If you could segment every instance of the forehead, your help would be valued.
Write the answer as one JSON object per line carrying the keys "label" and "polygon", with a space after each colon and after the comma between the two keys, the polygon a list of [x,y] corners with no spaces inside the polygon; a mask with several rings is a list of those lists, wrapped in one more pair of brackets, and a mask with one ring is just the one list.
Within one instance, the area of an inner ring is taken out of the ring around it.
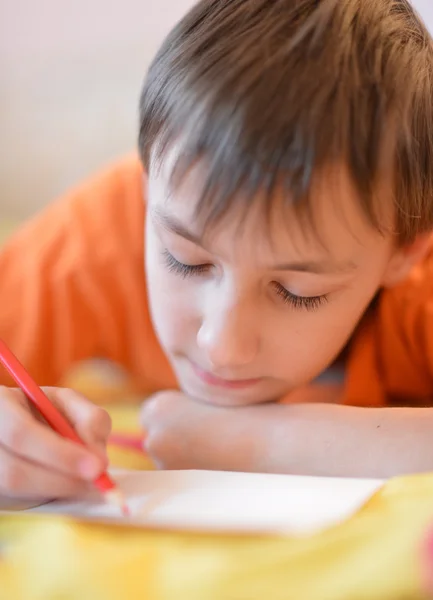
{"label": "forehead", "polygon": [[[221,218],[213,219],[211,214],[197,214],[197,206],[203,198],[203,191],[206,186],[206,163],[198,161],[180,181],[172,185],[173,155],[156,167],[151,169],[149,175],[149,200],[151,211],[159,216],[168,215],[210,246],[236,246],[242,251],[267,247],[278,254],[288,249],[301,254],[326,254],[337,257],[359,251],[380,241],[384,236],[368,221],[356,190],[346,169],[340,165],[330,166],[325,173],[319,174],[313,179],[308,198],[296,205],[286,191],[277,187],[270,201],[260,190],[252,197],[246,197],[241,191],[233,196]],[[378,196],[388,194],[386,186],[377,190]],[[381,220],[391,219],[384,213]],[[387,205],[382,196],[381,206]]]}

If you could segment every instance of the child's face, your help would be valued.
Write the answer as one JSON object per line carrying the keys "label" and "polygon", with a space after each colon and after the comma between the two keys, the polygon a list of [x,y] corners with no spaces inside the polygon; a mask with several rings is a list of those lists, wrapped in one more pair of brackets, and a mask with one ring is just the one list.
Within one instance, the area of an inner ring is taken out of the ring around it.
{"label": "child's face", "polygon": [[277,198],[268,228],[258,200],[239,229],[240,212],[236,209],[218,224],[212,225],[203,233],[193,216],[196,200],[194,178],[200,174],[192,173],[177,190],[170,192],[163,168],[149,175],[146,260],[151,312],[157,335],[173,366],[183,391],[196,398],[222,405],[248,405],[276,399],[296,388],[312,381],[330,365],[346,344],[359,320],[383,281],[394,252],[391,239],[380,235],[364,218],[348,178],[342,174],[339,186],[317,187],[313,204],[319,236],[301,226],[292,209],[279,207]]}

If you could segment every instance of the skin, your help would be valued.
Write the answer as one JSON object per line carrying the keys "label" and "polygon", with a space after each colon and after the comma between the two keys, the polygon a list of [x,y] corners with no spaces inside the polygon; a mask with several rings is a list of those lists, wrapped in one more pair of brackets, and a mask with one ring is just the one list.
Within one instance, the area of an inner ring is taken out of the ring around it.
{"label": "skin", "polygon": [[[350,338],[361,317],[379,288],[399,283],[425,251],[428,241],[419,239],[409,247],[397,248],[391,235],[380,235],[364,217],[350,179],[341,167],[315,183],[312,188],[313,210],[320,231],[302,227],[283,196],[275,196],[269,227],[265,228],[259,195],[245,217],[234,207],[227,219],[204,230],[194,216],[203,165],[198,165],[175,191],[169,187],[170,160],[159,169],[150,169],[147,212],[146,267],[152,317],[157,335],[177,375],[181,390],[161,392],[145,402],[141,415],[147,450],[159,468],[191,468],[378,477],[433,468],[431,437],[433,413],[430,409],[357,409],[337,405],[342,391],[336,386],[314,385],[314,380],[332,364]],[[0,389],[0,507],[22,507],[49,499],[82,494],[107,465],[106,445],[111,425],[107,413],[69,390],[47,390],[89,446],[85,449],[60,438],[36,419],[19,390]],[[387,207],[387,178],[377,189],[382,205]],[[392,223],[391,215],[384,213],[383,219]]]}

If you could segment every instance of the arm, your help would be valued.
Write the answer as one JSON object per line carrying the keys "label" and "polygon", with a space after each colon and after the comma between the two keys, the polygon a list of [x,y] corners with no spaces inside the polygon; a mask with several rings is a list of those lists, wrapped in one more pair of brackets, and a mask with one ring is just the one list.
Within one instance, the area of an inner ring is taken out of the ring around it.
{"label": "arm", "polygon": [[142,423],[147,435],[147,450],[158,466],[164,468],[190,468],[333,476],[382,478],[433,469],[433,409],[407,408],[362,408],[325,404],[273,404],[236,408],[224,408],[201,403],[191,399],[178,392],[165,392],[157,395],[143,406]]}
{"label": "arm", "polygon": [[263,468],[267,471],[326,476],[383,478],[412,473],[433,470],[433,408],[363,408],[321,404],[306,405],[282,406],[278,405],[263,407],[263,428],[260,434],[264,450]]}

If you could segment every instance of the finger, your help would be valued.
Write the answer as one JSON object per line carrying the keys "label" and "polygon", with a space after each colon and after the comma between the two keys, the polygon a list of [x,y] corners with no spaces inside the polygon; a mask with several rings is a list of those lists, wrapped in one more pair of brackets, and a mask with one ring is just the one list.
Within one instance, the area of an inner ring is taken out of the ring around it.
{"label": "finger", "polygon": [[26,412],[32,412],[30,404],[28,400],[24,394],[20,389],[16,388],[11,388],[4,386],[0,386],[0,398],[4,396],[6,398],[10,401],[17,405],[22,407]]}
{"label": "finger", "polygon": [[70,389],[44,388],[45,393],[56,405],[62,412],[74,428],[80,438],[92,452],[96,454],[103,462],[105,469],[108,465],[107,445],[112,426],[109,414],[104,410],[94,404],[83,395]]}
{"label": "finger", "polygon": [[4,448],[0,447],[0,495],[9,497],[13,497],[23,499],[31,498],[37,500],[45,499],[64,498],[74,496],[80,494],[89,489],[88,485],[81,480],[74,478],[68,477],[60,473],[46,469],[37,464],[29,462],[18,456],[13,455],[8,452]]}
{"label": "finger", "polygon": [[103,470],[105,466],[104,462],[87,448],[63,438],[43,424],[35,420],[32,416],[16,399],[16,391],[1,389],[0,394],[0,444],[14,454],[43,466],[60,472],[66,475],[89,480],[96,478]]}
{"label": "finger", "polygon": [[82,395],[70,389],[61,389],[47,388],[46,392],[68,419],[73,426],[80,438],[89,445],[100,448],[106,445],[112,426],[110,417],[106,411],[93,403]]}
{"label": "finger", "polygon": [[[157,425],[160,420],[161,416],[165,410],[165,408],[174,393],[165,391],[156,393],[151,396],[144,401],[141,407],[139,417],[139,421],[142,428],[147,431],[153,426]],[[172,411],[168,410],[169,414]]]}
{"label": "finger", "polygon": [[146,431],[149,429],[152,420],[152,416],[153,410],[155,403],[152,397],[145,400],[141,406],[139,414],[139,422],[143,430]]}

